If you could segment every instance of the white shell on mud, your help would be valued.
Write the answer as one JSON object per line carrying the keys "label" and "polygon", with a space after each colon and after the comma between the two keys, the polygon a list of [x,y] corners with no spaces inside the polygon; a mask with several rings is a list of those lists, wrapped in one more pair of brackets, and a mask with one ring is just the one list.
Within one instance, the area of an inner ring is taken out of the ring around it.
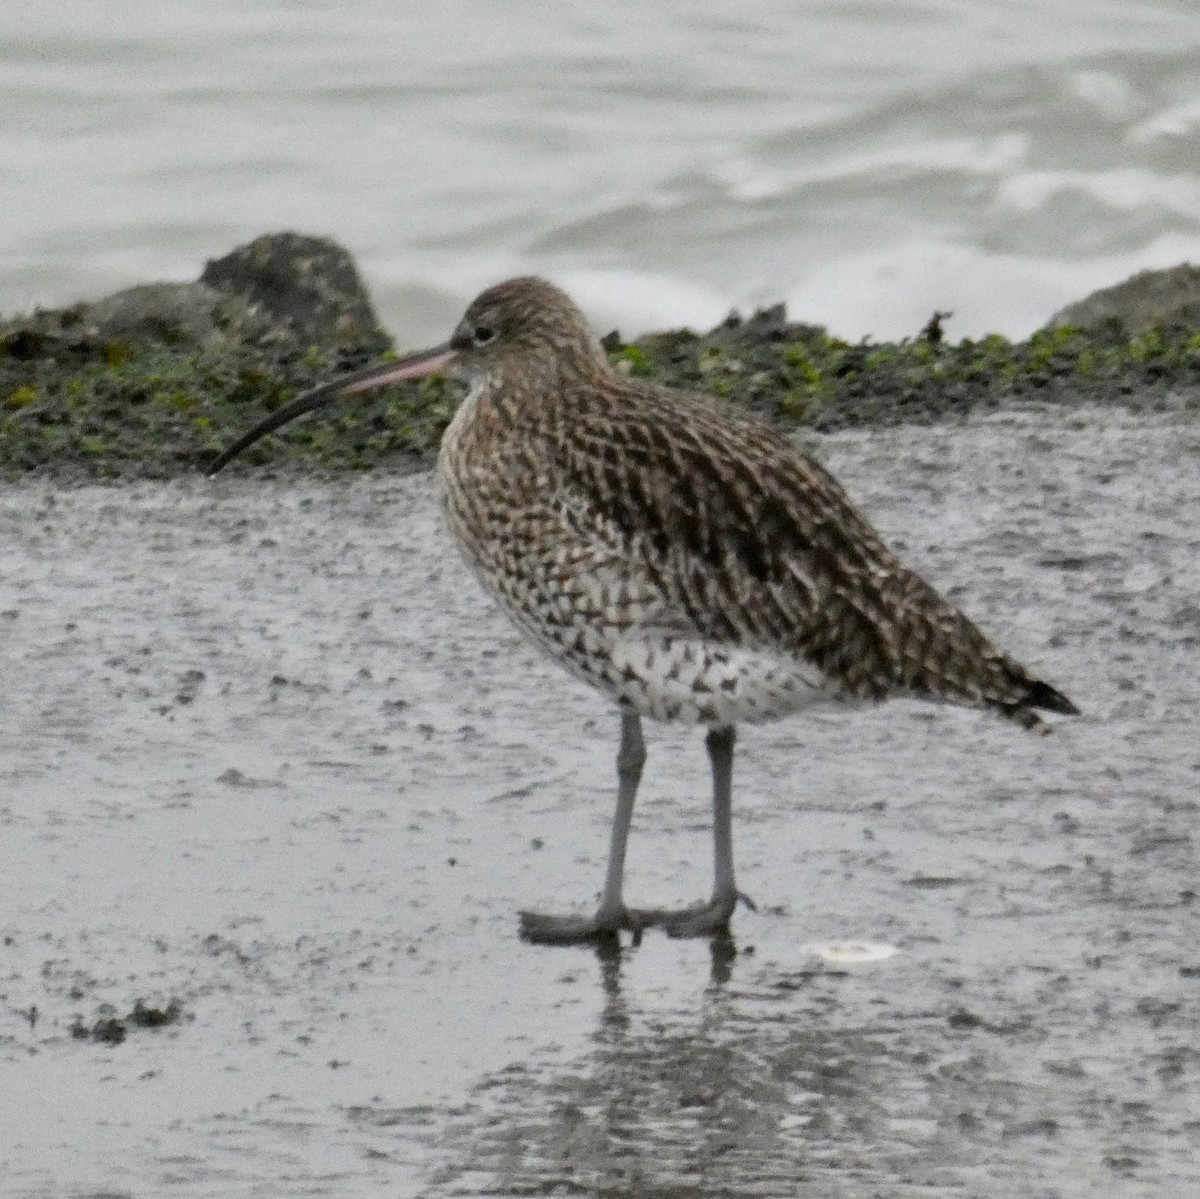
{"label": "white shell on mud", "polygon": [[814,942],[803,946],[805,950],[818,956],[827,963],[842,965],[872,962],[885,960],[894,956],[900,952],[898,947],[882,943],[849,941],[847,942]]}

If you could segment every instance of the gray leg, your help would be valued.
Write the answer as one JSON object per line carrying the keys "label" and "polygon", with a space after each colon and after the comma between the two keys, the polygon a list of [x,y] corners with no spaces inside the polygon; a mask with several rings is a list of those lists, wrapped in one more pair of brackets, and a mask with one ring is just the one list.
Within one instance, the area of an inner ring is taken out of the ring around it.
{"label": "gray leg", "polygon": [[614,937],[621,928],[640,928],[640,924],[632,921],[623,904],[622,891],[626,851],[634,804],[646,756],[640,718],[636,713],[622,712],[621,739],[617,760],[618,788],[617,804],[611,833],[609,855],[604,887],[597,912],[591,917],[562,917],[529,912],[521,912],[521,935],[534,943],[574,943]]}
{"label": "gray leg", "polygon": [[710,758],[713,780],[714,887],[712,899],[713,904],[728,904],[729,914],[733,910],[737,897],[734,875],[732,840],[732,777],[735,729],[731,727],[709,730],[706,740],[706,746]]}
{"label": "gray leg", "polygon": [[735,883],[732,847],[732,773],[735,732],[734,726],[709,729],[706,741],[713,779],[714,885],[709,902],[679,911],[663,910],[639,911],[633,914],[639,923],[660,925],[673,937],[707,936],[727,932],[731,916],[740,896]]}
{"label": "gray leg", "polygon": [[634,805],[646,757],[640,718],[636,713],[622,713],[621,741],[617,757],[618,797],[610,839],[609,855],[604,888],[597,916],[598,920],[610,919],[620,921],[624,914],[622,891],[626,852]]}

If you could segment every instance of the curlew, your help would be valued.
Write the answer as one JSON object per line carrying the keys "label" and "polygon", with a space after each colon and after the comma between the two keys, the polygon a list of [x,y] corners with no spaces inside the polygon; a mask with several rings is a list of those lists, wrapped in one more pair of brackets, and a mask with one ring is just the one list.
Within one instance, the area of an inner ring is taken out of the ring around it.
{"label": "curlew", "polygon": [[[990,709],[1030,729],[1047,729],[1037,712],[1076,713],[1072,700],[996,647],[973,622],[894,556],[829,472],[763,420],[705,397],[615,374],[577,306],[560,290],[539,278],[523,277],[492,286],[474,299],[446,344],[342,377],[297,397],[232,444],[208,468],[213,475],[250,444],[302,414],[394,383],[438,373],[460,379],[470,388],[442,440],[438,465],[447,522],[478,578],[520,628],[575,675],[604,692],[620,711],[616,806],[600,906],[589,916],[521,913],[522,936],[543,943],[595,940],[657,924],[678,937],[725,932],[740,896],[735,880],[731,831],[733,754],[737,724],[777,719],[817,704],[903,695]],[[713,786],[714,886],[709,900],[682,910],[634,909],[623,901],[624,862],[633,809],[645,759],[642,718],[704,725]]]}

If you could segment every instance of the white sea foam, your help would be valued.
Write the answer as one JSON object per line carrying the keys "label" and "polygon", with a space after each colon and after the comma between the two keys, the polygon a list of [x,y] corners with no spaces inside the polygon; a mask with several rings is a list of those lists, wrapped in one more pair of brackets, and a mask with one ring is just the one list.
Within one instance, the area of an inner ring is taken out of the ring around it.
{"label": "white sea foam", "polygon": [[1029,138],[1023,133],[1008,131],[986,138],[962,137],[934,138],[925,142],[888,144],[825,156],[787,169],[775,170],[757,165],[742,157],[712,168],[712,172],[734,198],[749,201],[765,200],[816,185],[825,187],[858,179],[885,178],[898,174],[915,175],[931,171],[987,176],[1007,174],[1028,158]]}
{"label": "white sea foam", "polygon": [[633,336],[649,330],[684,327],[707,330],[726,316],[733,305],[730,297],[683,279],[625,271],[568,270],[557,275],[558,281],[586,311],[597,329],[618,328],[624,336]]}
{"label": "white sea foam", "polygon": [[993,331],[1016,337],[1026,336],[1044,324],[1055,311],[1101,287],[1111,285],[1140,270],[1164,268],[1189,260],[1200,260],[1200,237],[1167,236],[1127,253],[1101,256],[1076,261],[990,253],[977,247],[942,243],[912,243],[837,259],[805,275],[786,293],[789,311],[793,318],[821,323],[841,337],[887,339],[916,335],[935,309],[953,313],[946,326],[950,337],[979,337]]}
{"label": "white sea foam", "polygon": [[1200,99],[1193,99],[1180,104],[1168,107],[1147,118],[1130,129],[1126,137],[1130,144],[1138,145],[1168,138],[1191,136],[1200,125]]}
{"label": "white sea foam", "polygon": [[1032,171],[1014,174],[1003,182],[996,195],[996,201],[1024,213],[1032,212],[1065,193],[1075,193],[1086,197],[1095,203],[1123,212],[1145,209],[1163,210],[1191,218],[1200,208],[1200,176],[1192,172],[1161,173],[1144,167],[1127,167],[1100,171],[1076,170]]}

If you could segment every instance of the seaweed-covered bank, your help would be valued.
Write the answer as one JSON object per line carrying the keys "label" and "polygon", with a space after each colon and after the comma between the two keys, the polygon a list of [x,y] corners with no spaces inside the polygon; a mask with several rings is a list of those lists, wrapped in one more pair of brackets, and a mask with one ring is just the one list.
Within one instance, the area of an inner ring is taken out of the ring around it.
{"label": "seaweed-covered bank", "polygon": [[[331,241],[283,233],[263,236],[206,265],[197,282],[143,284],[100,301],[0,320],[0,478],[35,474],[65,481],[170,477],[196,471],[233,436],[313,382],[361,365],[391,348],[349,253]],[[651,334],[627,344],[616,331],[603,339],[616,368],[747,405],[784,427],[809,426],[827,431],[856,425],[927,422],[1031,399],[1061,404],[1110,403],[1133,409],[1200,408],[1200,271],[1188,265],[1145,273],[1066,308],[1025,342],[997,336],[954,342],[944,332],[950,314],[936,313],[910,340],[848,343],[820,327],[791,321],[781,304],[744,318],[734,314],[705,334],[682,330]],[[426,466],[457,401],[454,386],[432,380],[394,388],[386,398],[292,429],[247,454],[250,462],[341,470]]]}

